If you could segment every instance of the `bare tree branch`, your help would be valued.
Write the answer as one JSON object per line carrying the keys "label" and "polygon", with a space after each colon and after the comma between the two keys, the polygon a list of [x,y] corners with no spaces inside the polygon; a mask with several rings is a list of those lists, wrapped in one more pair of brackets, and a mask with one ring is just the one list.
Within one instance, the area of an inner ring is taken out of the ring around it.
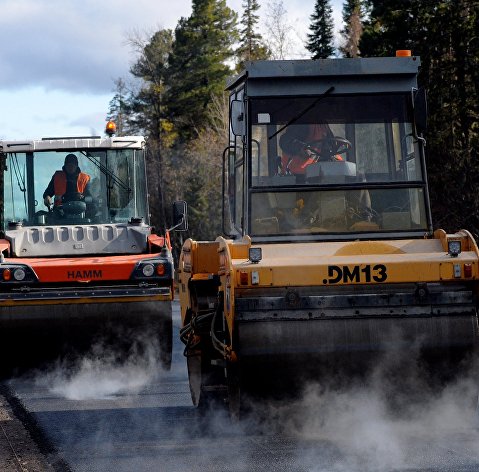
{"label": "bare tree branch", "polygon": [[293,29],[287,18],[287,11],[283,4],[283,0],[274,0],[267,4],[266,13],[266,18],[264,22],[267,33],[265,40],[270,51],[273,59],[285,59],[289,57],[292,51],[293,43],[291,36]]}

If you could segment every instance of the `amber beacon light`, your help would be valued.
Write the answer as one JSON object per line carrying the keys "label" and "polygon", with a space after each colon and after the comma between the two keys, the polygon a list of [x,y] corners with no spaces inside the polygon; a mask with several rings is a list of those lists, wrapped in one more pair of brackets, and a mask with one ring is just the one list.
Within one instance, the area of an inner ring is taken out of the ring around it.
{"label": "amber beacon light", "polygon": [[112,121],[108,121],[106,124],[105,131],[107,135],[112,136],[116,131],[116,124]]}
{"label": "amber beacon light", "polygon": [[396,57],[411,57],[412,55],[412,54],[411,50],[397,50],[396,53]]}

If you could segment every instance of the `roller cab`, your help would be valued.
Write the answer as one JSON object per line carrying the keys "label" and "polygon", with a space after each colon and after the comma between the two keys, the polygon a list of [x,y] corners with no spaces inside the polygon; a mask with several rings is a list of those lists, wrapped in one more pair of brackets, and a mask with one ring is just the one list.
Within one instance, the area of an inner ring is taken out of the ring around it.
{"label": "roller cab", "polygon": [[227,400],[236,415],[243,390],[269,383],[271,376],[288,384],[287,372],[298,373],[307,379],[320,379],[322,368],[339,363],[353,368],[359,360],[394,351],[422,354],[458,363],[475,349],[478,334],[477,315],[478,247],[466,229],[450,234],[434,228],[430,210],[425,159],[426,104],[424,91],[418,88],[416,78],[421,62],[416,56],[382,58],[252,62],[227,85],[230,96],[230,142],[223,155],[223,235],[210,242],[187,240],[183,248],[178,271],[183,326],[181,336],[185,343],[193,402],[200,406],[216,395]]}

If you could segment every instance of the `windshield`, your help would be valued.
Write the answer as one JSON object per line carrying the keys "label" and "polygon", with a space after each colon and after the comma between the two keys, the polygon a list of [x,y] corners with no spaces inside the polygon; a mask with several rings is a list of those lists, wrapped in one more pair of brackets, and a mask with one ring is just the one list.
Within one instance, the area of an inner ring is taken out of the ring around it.
{"label": "windshield", "polygon": [[407,231],[428,231],[425,178],[420,156],[421,148],[413,133],[409,94],[382,95],[361,96],[325,96],[321,98],[270,98],[251,100],[250,197],[250,235],[273,235]]}
{"label": "windshield", "polygon": [[[25,226],[32,226],[50,224],[94,224],[127,222],[132,218],[142,217],[144,222],[148,222],[147,200],[143,151],[130,149],[114,150],[76,150],[69,151],[52,151],[5,153],[4,188],[3,229],[7,229],[9,222],[19,222]],[[65,172],[67,165],[72,162],[74,172]]]}

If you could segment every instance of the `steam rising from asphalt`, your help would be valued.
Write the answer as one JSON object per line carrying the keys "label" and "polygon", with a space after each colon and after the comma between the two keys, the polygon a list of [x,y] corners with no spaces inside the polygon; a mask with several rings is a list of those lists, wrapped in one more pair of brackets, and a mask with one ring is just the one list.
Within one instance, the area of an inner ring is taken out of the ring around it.
{"label": "steam rising from asphalt", "polygon": [[[274,401],[262,397],[254,399],[250,412],[240,424],[231,424],[225,413],[215,409],[204,415],[198,415],[187,402],[174,408],[137,409],[123,412],[129,426],[128,436],[138,445],[147,437],[150,445],[144,452],[140,448],[134,461],[136,470],[149,470],[150,460],[156,460],[168,471],[225,471],[290,470],[305,472],[374,472],[416,470],[458,470],[448,466],[459,456],[465,470],[474,470],[479,463],[479,436],[475,429],[474,403],[477,399],[478,376],[475,368],[443,387],[428,383],[427,373],[417,364],[414,352],[408,351],[405,358],[390,355],[378,362],[375,369],[367,377],[333,379],[327,376],[311,379],[304,385],[298,398]],[[42,382],[53,394],[72,400],[100,399],[139,392],[161,375],[158,359],[158,344],[151,341],[137,344],[123,357],[103,343],[97,344],[86,356],[69,363],[61,363],[42,376]],[[86,445],[72,446],[71,453],[74,459],[76,450],[98,451],[99,457],[110,459],[112,471],[121,461],[116,434],[123,438],[125,419],[114,426],[110,420],[97,416],[95,436]],[[100,462],[88,470],[104,470],[105,462]],[[461,451],[456,454],[454,448],[459,442]],[[90,415],[86,428],[92,428]]]}
{"label": "steam rising from asphalt", "polygon": [[472,392],[474,383],[469,380],[463,380],[427,401],[426,397],[402,411],[392,409],[386,394],[369,386],[360,386],[340,391],[321,388],[318,384],[308,386],[302,399],[298,402],[282,411],[280,416],[284,419],[284,428],[302,444],[316,445],[308,448],[300,460],[304,464],[310,466],[307,470],[314,472],[334,470],[343,471],[376,471],[399,470],[427,466],[425,459],[427,452],[417,449],[416,442],[438,444],[450,434],[472,426],[470,405],[462,404]]}
{"label": "steam rising from asphalt", "polygon": [[72,400],[104,399],[119,394],[136,394],[156,377],[161,369],[158,359],[159,346],[157,341],[153,337],[147,338],[135,339],[127,351],[123,352],[118,346],[111,347],[106,341],[99,341],[85,354],[72,359],[59,361],[45,373],[37,377],[37,382],[47,386],[50,391],[56,395]]}
{"label": "steam rising from asphalt", "polygon": [[[198,435],[204,449],[195,450],[195,461],[202,464],[197,470],[252,471],[267,470],[292,470],[300,472],[377,472],[427,470],[479,470],[479,434],[475,431],[474,402],[477,397],[477,377],[466,375],[440,388],[427,382],[421,369],[403,374],[392,372],[383,365],[368,377],[345,383],[311,381],[305,386],[300,398],[266,402],[264,398],[256,398],[251,404],[251,411],[241,423],[232,427],[227,419],[217,411],[211,411],[206,417]],[[186,470],[183,462],[168,469],[174,471]],[[186,435],[178,424],[178,440]],[[208,442],[214,441],[216,446],[208,448]],[[223,468],[211,467],[220,462]],[[226,460],[223,451],[227,449]]]}
{"label": "steam rising from asphalt", "polygon": [[479,435],[475,429],[478,425],[475,411],[478,389],[478,377],[471,372],[441,387],[428,384],[425,372],[420,369],[409,370],[402,379],[390,378],[391,371],[383,363],[371,376],[346,386],[310,383],[305,388],[300,400],[278,406],[271,406],[268,415],[281,425],[281,431],[298,444],[301,455],[296,461],[309,472],[344,471],[384,471],[420,469],[435,470],[444,466],[444,454],[451,456],[451,438],[462,434],[468,440],[464,443],[464,451],[470,446],[472,464],[479,464],[477,450]]}

